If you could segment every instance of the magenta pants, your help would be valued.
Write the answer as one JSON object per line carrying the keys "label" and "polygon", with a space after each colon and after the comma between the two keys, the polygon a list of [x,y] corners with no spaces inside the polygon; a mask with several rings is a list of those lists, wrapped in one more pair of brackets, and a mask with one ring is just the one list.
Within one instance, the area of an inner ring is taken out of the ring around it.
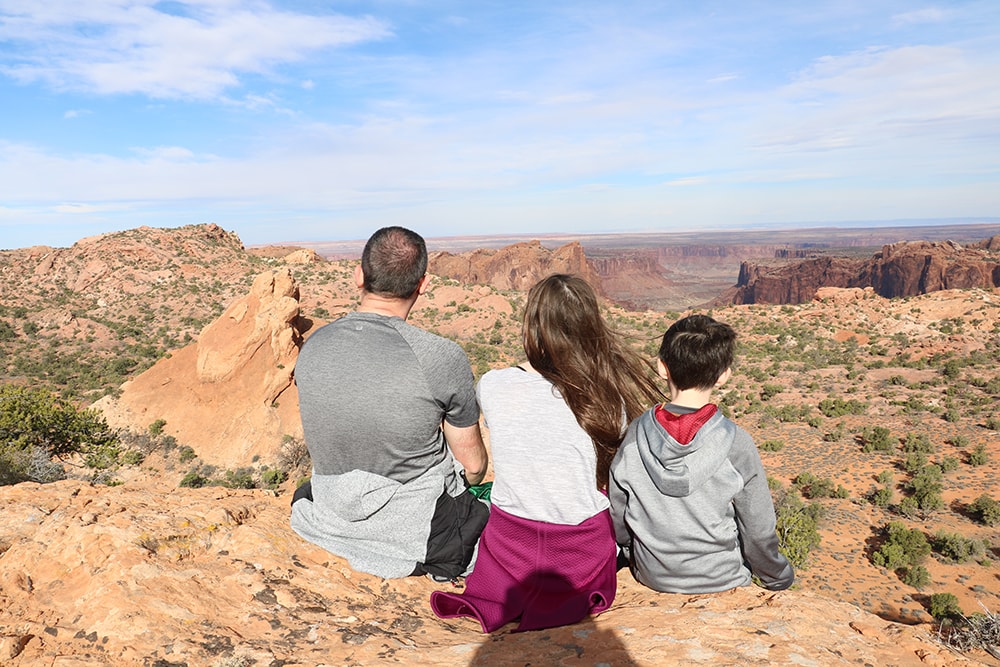
{"label": "magenta pants", "polygon": [[571,624],[610,608],[616,593],[616,547],[610,515],[606,510],[577,525],[552,524],[520,518],[493,507],[479,543],[479,550],[474,570],[467,578],[464,592],[434,591],[429,601],[435,614],[442,618],[473,617],[479,621],[484,632],[491,632],[516,619],[520,619],[515,631],[535,630]]}

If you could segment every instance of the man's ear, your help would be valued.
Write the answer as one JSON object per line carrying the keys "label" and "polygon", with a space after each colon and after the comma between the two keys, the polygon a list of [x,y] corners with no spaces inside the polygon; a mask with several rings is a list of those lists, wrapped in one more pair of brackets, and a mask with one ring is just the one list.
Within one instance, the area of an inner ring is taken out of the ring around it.
{"label": "man's ear", "polygon": [[670,379],[669,372],[662,360],[658,358],[656,363],[657,367],[657,371],[660,378],[669,382]]}
{"label": "man's ear", "polygon": [[358,289],[363,289],[364,285],[364,275],[360,264],[355,266],[354,274],[355,282]]}
{"label": "man's ear", "polygon": [[429,274],[425,274],[420,280],[417,287],[417,295],[421,295],[425,293],[429,286],[431,281],[431,277]]}
{"label": "man's ear", "polygon": [[720,388],[728,382],[732,375],[732,371],[731,367],[726,369],[716,382],[715,384],[715,388]]}

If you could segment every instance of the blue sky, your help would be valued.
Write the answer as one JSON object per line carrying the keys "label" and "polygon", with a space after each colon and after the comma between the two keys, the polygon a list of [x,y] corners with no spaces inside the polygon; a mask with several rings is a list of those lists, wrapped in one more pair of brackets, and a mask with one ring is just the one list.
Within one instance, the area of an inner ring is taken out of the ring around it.
{"label": "blue sky", "polygon": [[170,227],[210,221],[237,232],[246,244],[364,238],[379,226],[401,223],[429,237],[497,233],[579,233],[757,228],[764,226],[1000,216],[1000,1],[980,0],[928,3],[886,0],[784,1],[474,0],[298,0],[0,0],[0,247],[67,246],[85,236],[145,225]]}

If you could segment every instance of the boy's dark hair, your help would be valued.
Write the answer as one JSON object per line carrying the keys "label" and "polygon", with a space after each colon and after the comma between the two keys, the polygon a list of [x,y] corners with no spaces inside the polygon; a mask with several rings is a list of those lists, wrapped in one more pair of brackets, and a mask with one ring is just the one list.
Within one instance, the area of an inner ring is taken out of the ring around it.
{"label": "boy's dark hair", "polygon": [[727,369],[731,367],[734,360],[736,333],[733,328],[706,315],[692,315],[675,322],[664,334],[659,351],[659,357],[668,370],[673,385],[679,390],[712,388]]}
{"label": "boy's dark hair", "polygon": [[364,290],[370,293],[388,297],[405,298],[413,294],[427,270],[428,258],[424,239],[418,234],[403,227],[393,226],[379,229],[367,241],[361,259],[361,266],[364,277]]}

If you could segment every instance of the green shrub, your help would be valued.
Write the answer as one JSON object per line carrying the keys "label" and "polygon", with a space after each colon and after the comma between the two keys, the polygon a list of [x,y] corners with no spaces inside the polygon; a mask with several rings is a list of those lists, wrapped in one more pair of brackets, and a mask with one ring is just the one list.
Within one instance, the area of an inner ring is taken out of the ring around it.
{"label": "green shrub", "polygon": [[903,583],[919,590],[924,588],[931,583],[929,571],[924,566],[919,565],[913,567],[907,568],[901,579]]}
{"label": "green shrub", "polygon": [[256,482],[253,476],[252,470],[245,468],[241,468],[236,470],[226,470],[222,485],[229,488],[248,489],[256,488]]}
{"label": "green shrub", "polygon": [[148,426],[148,431],[153,437],[157,437],[161,435],[163,431],[163,429],[167,422],[163,419],[157,419]]}
{"label": "green shrub", "polygon": [[192,447],[186,445],[179,448],[179,461],[182,463],[186,463],[193,460],[198,457]]}
{"label": "green shrub", "polygon": [[14,340],[17,336],[16,330],[6,321],[0,320],[0,342],[8,342]]}
{"label": "green shrub", "polygon": [[85,465],[89,468],[100,471],[103,470],[109,470],[118,466],[122,452],[119,441],[113,441],[99,445],[94,445],[89,447],[83,458]]}
{"label": "green shrub", "polygon": [[957,458],[953,456],[946,456],[942,458],[939,466],[944,473],[952,472],[959,467],[959,462]]}
{"label": "green shrub", "polygon": [[180,487],[191,488],[198,488],[202,487],[206,484],[207,479],[195,471],[191,471],[183,477],[179,485]]}
{"label": "green shrub", "polygon": [[762,401],[766,401],[778,394],[782,392],[783,389],[781,385],[765,383],[762,387],[760,393],[760,397]]}
{"label": "green shrub", "polygon": [[848,490],[842,486],[836,486],[833,480],[829,478],[823,478],[817,477],[809,472],[805,472],[798,475],[793,481],[794,486],[800,490],[804,497],[810,499],[827,498],[832,497],[845,498],[849,496]]}
{"label": "green shrub", "polygon": [[892,503],[893,495],[893,490],[887,486],[874,490],[870,495],[870,500],[875,506],[883,508],[887,507]]}
{"label": "green shrub", "polygon": [[978,466],[985,465],[989,460],[989,456],[986,450],[984,443],[978,443],[969,455],[968,460],[969,465],[974,466]]}
{"label": "green shrub", "polygon": [[884,427],[878,426],[872,426],[864,429],[861,434],[860,438],[863,444],[862,448],[865,453],[875,451],[888,452],[893,450],[895,444],[891,436],[890,430]]}
{"label": "green shrub", "polygon": [[809,419],[810,413],[810,408],[806,406],[785,405],[779,407],[769,406],[765,409],[765,413],[774,417],[783,423],[796,423],[803,422]]}
{"label": "green shrub", "polygon": [[761,451],[774,452],[781,451],[784,447],[785,443],[781,440],[772,439],[770,440],[766,440],[760,444],[759,448]]}
{"label": "green shrub", "polygon": [[872,556],[872,563],[877,566],[892,570],[900,569],[904,567],[909,563],[905,551],[901,545],[890,543],[886,543],[877,551]]}
{"label": "green shrub", "polygon": [[982,558],[986,554],[987,545],[983,541],[967,538],[957,533],[938,530],[932,539],[933,550],[950,560],[961,563]]}
{"label": "green shrub", "polygon": [[823,434],[822,438],[824,442],[838,442],[843,438],[845,430],[844,424],[840,421],[834,428]]}
{"label": "green shrub", "polygon": [[261,476],[261,481],[265,488],[272,489],[276,489],[287,480],[288,474],[283,470],[275,468],[262,471]]}
{"label": "green shrub", "polygon": [[121,462],[127,465],[140,465],[143,461],[145,457],[143,453],[137,450],[131,449],[123,453],[121,457]]}
{"label": "green shrub", "polygon": [[923,532],[918,529],[911,529],[901,522],[892,521],[882,530],[887,539],[880,548],[872,554],[872,562],[877,566],[893,570],[908,566],[918,566],[931,551],[931,546]]}
{"label": "green shrub", "polygon": [[833,399],[827,398],[820,402],[819,409],[822,414],[827,417],[837,417],[847,415],[863,415],[867,410],[869,404],[853,399],[845,400],[838,398]]}
{"label": "green shrub", "polygon": [[911,433],[907,434],[903,442],[903,451],[907,453],[919,453],[928,454],[933,453],[935,449],[929,437],[926,433]]}
{"label": "green shrub", "polygon": [[905,497],[900,502],[898,506],[898,510],[901,515],[908,518],[912,518],[916,517],[919,511],[919,507],[917,501],[912,497]]}
{"label": "green shrub", "polygon": [[91,462],[100,463],[117,450],[119,439],[96,410],[81,409],[44,389],[23,387],[14,385],[1,385],[0,390],[0,485],[29,480],[40,482],[46,482],[65,477],[61,465],[52,461],[76,454],[91,458]]}
{"label": "green shrub", "polygon": [[986,494],[982,494],[970,505],[969,509],[977,521],[991,527],[1000,524],[1000,502]]}
{"label": "green shrub", "polygon": [[938,466],[931,464],[923,467],[907,484],[910,491],[919,508],[924,511],[931,511],[941,509],[945,506],[941,493],[943,487],[941,470]]}
{"label": "green shrub", "polygon": [[806,505],[792,493],[782,493],[776,505],[777,531],[779,542],[779,550],[796,569],[807,569],[809,552],[820,544],[821,537],[817,528],[823,511],[818,503]]}
{"label": "green shrub", "polygon": [[968,446],[969,442],[967,437],[960,435],[956,435],[948,440],[949,444],[956,447],[961,448]]}
{"label": "green shrub", "polygon": [[920,452],[915,452],[907,455],[903,462],[903,466],[904,470],[912,474],[918,472],[926,466],[928,462],[928,459],[926,455]]}
{"label": "green shrub", "polygon": [[954,594],[948,593],[935,593],[930,596],[929,601],[929,612],[936,620],[941,621],[960,618],[962,614],[958,599]]}

